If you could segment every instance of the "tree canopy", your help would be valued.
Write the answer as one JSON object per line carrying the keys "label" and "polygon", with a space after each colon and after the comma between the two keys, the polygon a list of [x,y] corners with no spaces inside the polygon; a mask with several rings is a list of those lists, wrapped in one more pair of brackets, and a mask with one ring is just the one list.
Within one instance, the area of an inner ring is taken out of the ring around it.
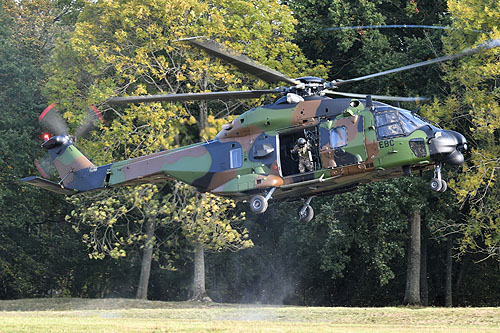
{"label": "tree canopy", "polygon": [[[446,127],[465,133],[470,147],[463,171],[447,170],[451,190],[440,196],[427,190],[430,174],[360,186],[357,191],[312,200],[317,216],[309,225],[296,221],[296,204],[275,204],[263,215],[245,214],[247,205],[193,191],[174,182],[114,190],[101,194],[76,197],[67,202],[53,194],[21,185],[16,179],[36,172],[33,161],[42,155],[37,118],[46,105],[56,101],[73,133],[84,119],[87,105],[97,105],[107,121],[88,137],[78,139],[77,145],[97,164],[132,158],[214,137],[223,124],[250,107],[263,104],[264,100],[163,103],[113,108],[105,103],[110,96],[266,88],[271,86],[181,42],[182,38],[205,35],[291,77],[314,75],[331,79],[347,79],[456,52],[499,37],[498,26],[500,9],[496,3],[476,0],[454,1],[362,1],[358,3],[316,0],[264,1],[119,0],[114,1],[33,0],[3,1],[0,7],[0,101],[5,108],[0,121],[0,298],[67,296],[81,297],[134,296],[145,257],[151,256],[149,289],[136,293],[151,299],[186,300],[192,292],[192,256],[206,250],[206,287],[213,300],[224,302],[258,302],[313,305],[398,305],[404,300],[409,212],[418,207],[422,217],[422,256],[427,264],[425,280],[429,305],[446,305],[445,266],[451,273],[455,305],[498,305],[499,284],[498,269],[500,210],[498,195],[499,61],[499,49],[454,61],[366,81],[345,90],[374,94],[425,95],[436,99],[422,108],[422,114]],[[328,28],[386,24],[445,25],[454,29],[367,29],[333,30]],[[418,106],[403,104],[410,110]]]}

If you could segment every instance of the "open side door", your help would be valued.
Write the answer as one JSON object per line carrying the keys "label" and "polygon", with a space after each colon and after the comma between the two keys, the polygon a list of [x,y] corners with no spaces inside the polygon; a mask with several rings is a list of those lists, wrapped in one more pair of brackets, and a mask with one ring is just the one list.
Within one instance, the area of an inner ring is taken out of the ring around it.
{"label": "open side door", "polygon": [[292,151],[299,138],[305,138],[311,146],[310,157],[315,170],[321,169],[321,164],[319,150],[319,130],[317,126],[311,126],[313,127],[301,128],[279,133],[277,139],[278,155],[278,162],[282,177],[300,174],[298,166],[299,164],[298,157]]}

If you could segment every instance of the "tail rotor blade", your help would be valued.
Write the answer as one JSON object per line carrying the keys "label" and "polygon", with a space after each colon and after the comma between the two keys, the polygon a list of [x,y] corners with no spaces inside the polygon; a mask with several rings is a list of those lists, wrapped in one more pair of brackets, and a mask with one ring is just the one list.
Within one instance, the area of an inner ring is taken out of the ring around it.
{"label": "tail rotor blade", "polygon": [[80,137],[84,136],[90,132],[90,131],[96,127],[96,122],[100,122],[104,123],[104,118],[101,113],[97,108],[96,106],[92,105],[91,105],[87,107],[87,109],[86,116],[84,121],[81,126],[78,127],[75,132],[75,137]]}
{"label": "tail rotor blade", "polygon": [[67,134],[69,130],[69,128],[66,122],[62,116],[57,109],[56,103],[52,103],[41,113],[39,117],[39,121],[40,125],[46,128],[56,135]]}
{"label": "tail rotor blade", "polygon": [[34,164],[41,175],[45,178],[51,178],[51,177],[55,172],[56,171],[54,166],[51,161],[49,156],[47,156],[39,160],[35,160]]}

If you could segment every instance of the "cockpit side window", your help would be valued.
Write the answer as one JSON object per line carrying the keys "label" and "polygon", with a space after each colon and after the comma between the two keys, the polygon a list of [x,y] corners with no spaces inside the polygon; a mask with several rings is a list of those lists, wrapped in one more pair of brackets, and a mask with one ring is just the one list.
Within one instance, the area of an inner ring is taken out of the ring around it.
{"label": "cockpit side window", "polygon": [[342,127],[337,127],[330,130],[330,147],[333,148],[338,148],[347,145],[347,130],[345,126],[340,126]]}
{"label": "cockpit side window", "polygon": [[379,112],[375,114],[375,118],[377,130],[377,135],[379,139],[398,136],[404,135],[404,132],[396,110],[391,111]]}

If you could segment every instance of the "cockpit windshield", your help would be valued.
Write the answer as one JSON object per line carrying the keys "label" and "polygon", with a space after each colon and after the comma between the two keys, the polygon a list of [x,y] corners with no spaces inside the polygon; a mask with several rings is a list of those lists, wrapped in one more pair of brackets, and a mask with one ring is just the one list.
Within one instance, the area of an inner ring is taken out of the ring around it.
{"label": "cockpit windshield", "polygon": [[375,119],[377,128],[377,135],[380,139],[383,138],[402,136],[407,135],[420,128],[429,124],[411,112],[403,109],[391,107],[385,107],[383,108],[377,108],[375,115]]}
{"label": "cockpit windshield", "polygon": [[428,125],[428,123],[427,123],[413,114],[409,111],[405,110],[399,110],[399,112],[400,118],[402,122],[406,132],[410,133],[419,128],[423,126]]}

